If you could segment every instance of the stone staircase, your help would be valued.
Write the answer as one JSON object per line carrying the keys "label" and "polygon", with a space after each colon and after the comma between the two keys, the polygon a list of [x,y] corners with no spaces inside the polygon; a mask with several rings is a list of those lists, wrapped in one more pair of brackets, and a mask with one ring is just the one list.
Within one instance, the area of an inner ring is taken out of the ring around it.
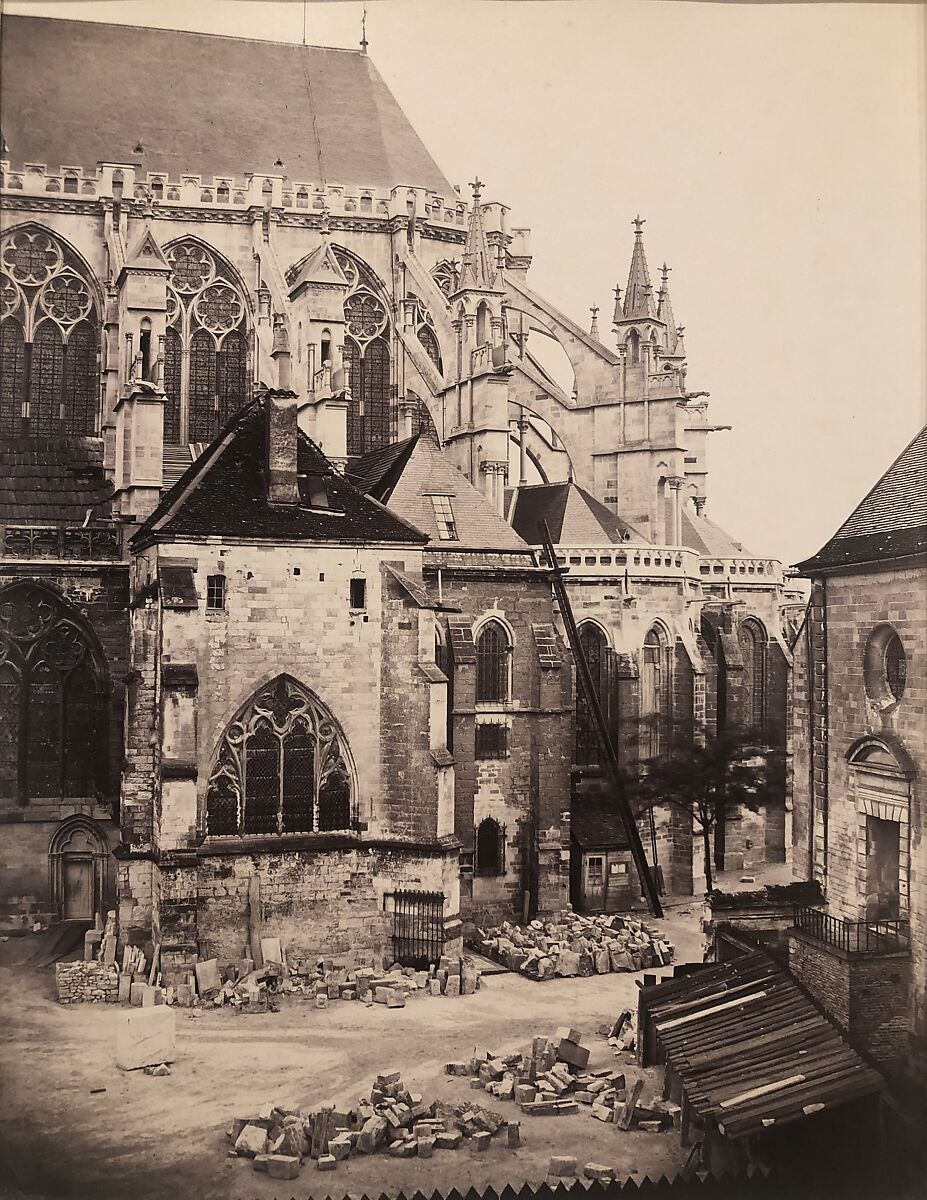
{"label": "stone staircase", "polygon": [[184,444],[180,445],[163,445],[163,485],[165,491],[174,485],[190,465],[193,459],[189,445]]}

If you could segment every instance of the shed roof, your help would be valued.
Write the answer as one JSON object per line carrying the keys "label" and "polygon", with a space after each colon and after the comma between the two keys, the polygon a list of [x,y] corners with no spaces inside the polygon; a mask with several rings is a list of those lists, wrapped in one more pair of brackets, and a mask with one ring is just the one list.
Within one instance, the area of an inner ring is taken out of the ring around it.
{"label": "shed roof", "polygon": [[139,163],[143,171],[165,172],[173,179],[192,173],[203,177],[284,174],[291,180],[391,188],[401,184],[429,188],[450,199],[455,194],[368,56],[357,51],[107,23],[4,15],[1,62],[3,131],[12,163],[43,162],[54,170],[68,164],[93,170],[98,162]]}
{"label": "shed roof", "polygon": [[666,1053],[666,1059],[679,1076],[695,1115],[715,1121],[722,1134],[735,1139],[792,1122],[882,1090],[884,1079],[861,1059],[804,993],[790,974],[761,952],[640,990],[640,1003]]}
{"label": "shed roof", "polygon": [[572,837],[582,849],[627,849],[629,844],[624,820],[614,804],[607,801],[577,795],[572,803],[570,828]]}
{"label": "shed roof", "polygon": [[0,439],[0,521],[8,523],[76,526],[110,520],[113,485],[104,475],[102,440],[82,438],[56,439],[50,438]]}

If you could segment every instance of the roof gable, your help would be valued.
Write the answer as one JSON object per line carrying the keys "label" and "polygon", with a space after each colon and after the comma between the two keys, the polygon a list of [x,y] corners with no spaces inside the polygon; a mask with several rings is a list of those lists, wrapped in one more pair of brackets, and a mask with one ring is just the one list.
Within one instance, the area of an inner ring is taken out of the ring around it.
{"label": "roof gable", "polygon": [[608,545],[626,541],[647,541],[640,533],[584,489],[571,482],[537,485],[518,488],[511,524],[528,543],[539,545],[542,539],[541,523],[546,520],[553,544],[576,545]]}
{"label": "roof gable", "polygon": [[[1,68],[4,133],[14,165],[38,161],[56,169],[65,164],[93,170],[98,162],[140,163],[143,171],[165,172],[172,180],[193,172],[208,181],[218,176],[285,173],[290,180],[327,182],[390,189],[400,184],[429,188],[448,198],[455,194],[367,55],[354,51],[105,23],[4,15]],[[74,72],[74,62],[95,64],[93,69]],[[190,120],[190,113],[206,114],[203,121]]]}
{"label": "roof gable", "polygon": [[814,556],[797,565],[806,573],[821,568],[884,560],[921,553],[927,550],[927,425],[918,433],[860,502],[834,535]]}
{"label": "roof gable", "polygon": [[[372,486],[373,494],[382,499],[389,509],[429,535],[433,549],[479,549],[531,553],[530,548],[507,522],[494,511],[485,498],[464,476],[430,437],[419,436],[409,442],[396,444],[394,457],[379,451],[381,472]],[[432,497],[438,495],[449,496],[458,537],[454,539],[441,539]],[[373,474],[372,456],[366,456],[365,467]]]}
{"label": "roof gable", "polygon": [[[372,499],[364,495],[336,472],[319,448],[301,431],[298,436],[297,469],[299,477],[300,505],[289,507],[268,504],[266,477],[266,423],[263,402],[259,399],[239,412],[166,495],[132,540],[138,544],[153,535],[191,537],[225,536],[247,539],[406,543],[421,545],[427,540],[425,535]],[[321,490],[327,496],[327,507],[320,505],[316,498]]]}
{"label": "roof gable", "polygon": [[303,287],[309,285],[319,285],[349,288],[350,284],[335,256],[330,243],[326,240],[306,257],[290,289],[290,294],[294,295]]}

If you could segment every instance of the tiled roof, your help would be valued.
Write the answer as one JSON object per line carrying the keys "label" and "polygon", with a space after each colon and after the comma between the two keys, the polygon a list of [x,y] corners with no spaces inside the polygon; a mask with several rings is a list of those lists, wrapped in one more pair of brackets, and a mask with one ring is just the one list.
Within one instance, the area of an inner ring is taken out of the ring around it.
{"label": "tiled roof", "polygon": [[[352,479],[379,475],[372,486],[372,494],[402,518],[428,534],[431,540],[430,549],[494,550],[530,554],[530,549],[507,522],[496,513],[485,498],[453,464],[432,438],[420,436],[415,439],[398,444],[392,457],[384,449],[354,462]],[[441,539],[431,496],[435,494],[449,496],[458,537],[451,540]]]}
{"label": "tiled roof", "polygon": [[603,800],[577,795],[573,800],[570,826],[571,836],[582,849],[612,848],[620,849],[628,847],[628,839],[624,822],[615,805]]}
{"label": "tiled roof", "polygon": [[668,1063],[680,1078],[695,1115],[704,1122],[716,1122],[722,1135],[735,1139],[780,1126],[883,1090],[884,1079],[864,1062],[806,996],[790,974],[764,954],[753,954],[640,990],[641,1036],[648,1036],[651,1024]]}
{"label": "tiled roof", "polygon": [[[385,188],[406,185],[429,188],[450,199],[455,194],[367,55],[354,51],[113,24],[4,15],[1,62],[3,130],[12,163],[41,162],[54,169],[70,164],[94,171],[98,162],[140,163],[143,171],[165,171],[173,179],[191,172],[210,182],[216,175],[241,177],[247,172],[285,175],[290,181],[325,182]],[[94,69],[75,71],[75,63],[94,64]]]}
{"label": "tiled roof", "polygon": [[734,557],[743,555],[752,556],[750,551],[745,549],[742,543],[736,541],[723,529],[705,516],[700,516],[682,508],[682,544],[710,557]]}
{"label": "tiled roof", "polygon": [[813,556],[797,566],[806,575],[823,569],[903,557],[927,552],[927,425],[907,446],[828,542]]}
{"label": "tiled roof", "polygon": [[[153,533],[187,536],[223,536],[262,539],[300,539],[339,542],[396,542],[422,545],[426,536],[356,489],[334,470],[321,451],[304,433],[299,433],[297,466],[302,504],[294,507],[274,507],[267,502],[265,477],[266,425],[263,402],[259,399],[240,411],[166,495],[132,540],[137,544]],[[311,482],[322,477],[330,508],[309,507]]]}
{"label": "tiled roof", "polygon": [[346,476],[354,485],[367,494],[382,502],[388,496],[401,474],[418,439],[419,434],[411,438],[385,446],[349,460]]}
{"label": "tiled roof", "polygon": [[28,523],[79,526],[85,522],[89,510],[91,522],[111,518],[110,500],[113,490],[112,483],[104,478],[102,442],[96,439],[21,439],[0,441],[0,521],[13,524]]}
{"label": "tiled roof", "polygon": [[576,483],[562,482],[518,488],[512,519],[513,528],[528,542],[537,545],[541,541],[540,524],[546,519],[554,544],[611,544],[632,540],[639,543],[646,540],[640,533]]}

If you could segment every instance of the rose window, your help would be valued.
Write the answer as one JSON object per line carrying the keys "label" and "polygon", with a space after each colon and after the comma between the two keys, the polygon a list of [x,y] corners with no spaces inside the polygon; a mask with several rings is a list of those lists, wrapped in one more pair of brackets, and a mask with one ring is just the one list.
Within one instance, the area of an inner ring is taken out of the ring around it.
{"label": "rose window", "polygon": [[213,278],[215,268],[212,258],[203,248],[196,245],[182,244],[171,249],[168,255],[168,259],[172,268],[171,283],[177,291],[191,293],[199,291]]}
{"label": "rose window", "polygon": [[45,283],[62,266],[63,258],[60,248],[52,238],[45,233],[21,231],[12,235],[3,247],[2,256],[3,266],[17,283],[36,284]]}
{"label": "rose window", "polygon": [[46,285],[41,295],[41,304],[48,314],[63,324],[70,325],[84,317],[90,310],[92,302],[87,287],[77,276],[63,275],[56,278]]}
{"label": "rose window", "polygon": [[195,301],[195,312],[198,319],[205,328],[215,333],[223,333],[235,327],[240,321],[243,315],[244,309],[241,299],[233,288],[225,284],[218,283],[210,286]]}
{"label": "rose window", "polygon": [[377,298],[368,293],[359,293],[347,298],[344,309],[347,332],[362,342],[368,342],[384,329],[386,324],[386,312]]}

